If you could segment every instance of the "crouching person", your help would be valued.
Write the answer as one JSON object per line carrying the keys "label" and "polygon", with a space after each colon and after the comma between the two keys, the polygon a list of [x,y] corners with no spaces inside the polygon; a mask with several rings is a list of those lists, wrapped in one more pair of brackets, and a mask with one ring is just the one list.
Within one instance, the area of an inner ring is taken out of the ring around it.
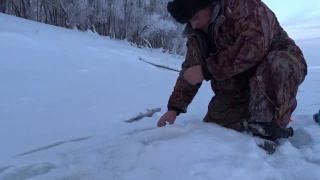
{"label": "crouching person", "polygon": [[276,16],[261,0],[174,0],[167,5],[168,11],[175,20],[182,24],[186,24],[183,34],[187,39],[187,52],[182,68],[168,102],[168,112],[161,117],[158,123],[159,128],[168,122],[172,125],[179,113],[186,113],[189,106],[204,81],[210,81],[214,95],[209,103],[207,113],[204,117],[203,121],[217,124],[240,132],[249,131],[254,135],[267,140],[260,146],[270,153],[274,153],[278,138],[293,136],[292,128],[286,128],[291,116],[297,105],[296,99],[298,88],[304,80],[307,73],[307,65],[301,50],[283,29],[277,20]]}

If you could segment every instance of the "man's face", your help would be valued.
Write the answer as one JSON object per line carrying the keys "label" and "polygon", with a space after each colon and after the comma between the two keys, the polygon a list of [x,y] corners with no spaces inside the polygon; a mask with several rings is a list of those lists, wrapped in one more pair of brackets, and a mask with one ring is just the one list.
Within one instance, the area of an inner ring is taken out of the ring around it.
{"label": "man's face", "polygon": [[191,24],[193,29],[199,29],[205,31],[203,32],[207,32],[207,28],[211,18],[211,14],[209,9],[203,9],[199,11],[196,14],[190,21]]}

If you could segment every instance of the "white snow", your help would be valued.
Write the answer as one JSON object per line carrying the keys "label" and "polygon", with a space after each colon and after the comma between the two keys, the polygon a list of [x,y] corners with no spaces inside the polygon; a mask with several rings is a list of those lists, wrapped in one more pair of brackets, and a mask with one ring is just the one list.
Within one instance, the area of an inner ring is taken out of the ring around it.
{"label": "white snow", "polygon": [[[298,42],[304,51],[309,65],[309,73],[298,94],[298,107],[293,117],[294,121],[291,125],[296,131],[296,135],[287,141],[283,141],[273,156],[268,155],[256,145],[253,137],[211,124],[201,122],[212,94],[209,83],[205,83],[190,106],[188,114],[180,115],[174,125],[158,128],[156,124],[161,115],[165,113],[167,100],[172,91],[178,72],[161,69],[143,62],[139,58],[176,69],[180,69],[183,58],[147,49],[139,49],[124,41],[113,40],[93,34],[46,25],[6,15],[0,14],[0,98],[0,180],[57,180],[74,180],[161,179],[275,179],[279,180],[292,179],[320,180],[320,126],[313,122],[312,116],[320,107],[320,69],[319,56],[320,40],[312,40]],[[162,108],[161,112],[137,122],[131,123],[122,122],[141,112],[156,107]]]}

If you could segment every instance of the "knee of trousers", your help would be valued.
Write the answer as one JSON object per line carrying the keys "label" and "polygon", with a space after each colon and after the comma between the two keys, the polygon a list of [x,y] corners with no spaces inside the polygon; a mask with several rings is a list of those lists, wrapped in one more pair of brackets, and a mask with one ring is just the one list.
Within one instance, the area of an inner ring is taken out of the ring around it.
{"label": "knee of trousers", "polygon": [[206,122],[211,122],[225,127],[229,127],[233,129],[235,129],[231,127],[235,126],[235,127],[246,119],[248,115],[248,102],[244,103],[234,103],[226,99],[222,96],[217,96],[213,97],[208,106],[208,111],[203,121]]}
{"label": "knee of trousers", "polygon": [[298,57],[294,55],[289,52],[283,51],[275,51],[267,54],[267,56],[263,59],[261,63],[258,67],[257,70],[257,75],[262,74],[263,74],[263,72],[269,71],[268,74],[271,75],[271,78],[288,77],[294,78],[298,85],[299,84],[303,81],[303,80],[305,76],[304,74],[305,70],[305,66],[303,65],[302,60]]}
{"label": "knee of trousers", "polygon": [[[252,80],[252,84],[251,89],[252,93],[256,93],[258,95],[253,95],[252,105],[254,105],[260,101],[260,104],[269,102],[278,109],[275,113],[270,113],[273,111],[272,108],[268,111],[264,111],[256,107],[258,106],[252,106],[252,114],[254,119],[261,117],[259,116],[268,117],[267,112],[271,115],[269,119],[275,118],[279,125],[284,126],[289,122],[290,116],[292,112],[296,106],[296,96],[298,89],[299,84],[301,83],[304,77],[304,66],[300,58],[287,52],[281,51],[275,51],[268,54],[257,68],[256,76]],[[264,97],[267,96],[266,98],[262,99],[259,97]],[[257,89],[261,89],[261,91],[256,91]],[[265,95],[261,95],[262,92]]]}

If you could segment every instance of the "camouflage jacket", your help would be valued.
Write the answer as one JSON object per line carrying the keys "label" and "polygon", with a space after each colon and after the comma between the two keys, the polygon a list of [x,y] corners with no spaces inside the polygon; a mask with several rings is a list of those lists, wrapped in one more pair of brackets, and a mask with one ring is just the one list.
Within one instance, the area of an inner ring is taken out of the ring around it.
{"label": "camouflage jacket", "polygon": [[215,5],[212,17],[212,22],[207,33],[192,29],[189,23],[185,29],[184,34],[187,38],[187,51],[185,60],[182,64],[182,69],[178,77],[173,91],[168,102],[168,109],[177,111],[178,113],[186,113],[189,105],[201,86],[201,83],[193,86],[183,79],[183,72],[190,67],[197,65],[202,65],[203,73],[206,81],[211,80],[211,87],[215,94],[222,94],[226,97],[231,97],[236,95],[240,97],[248,98],[249,88],[249,78],[254,74],[254,69],[270,51],[287,51],[301,60],[307,66],[301,50],[282,28],[277,19],[275,14],[260,0],[221,0],[221,2]]}

